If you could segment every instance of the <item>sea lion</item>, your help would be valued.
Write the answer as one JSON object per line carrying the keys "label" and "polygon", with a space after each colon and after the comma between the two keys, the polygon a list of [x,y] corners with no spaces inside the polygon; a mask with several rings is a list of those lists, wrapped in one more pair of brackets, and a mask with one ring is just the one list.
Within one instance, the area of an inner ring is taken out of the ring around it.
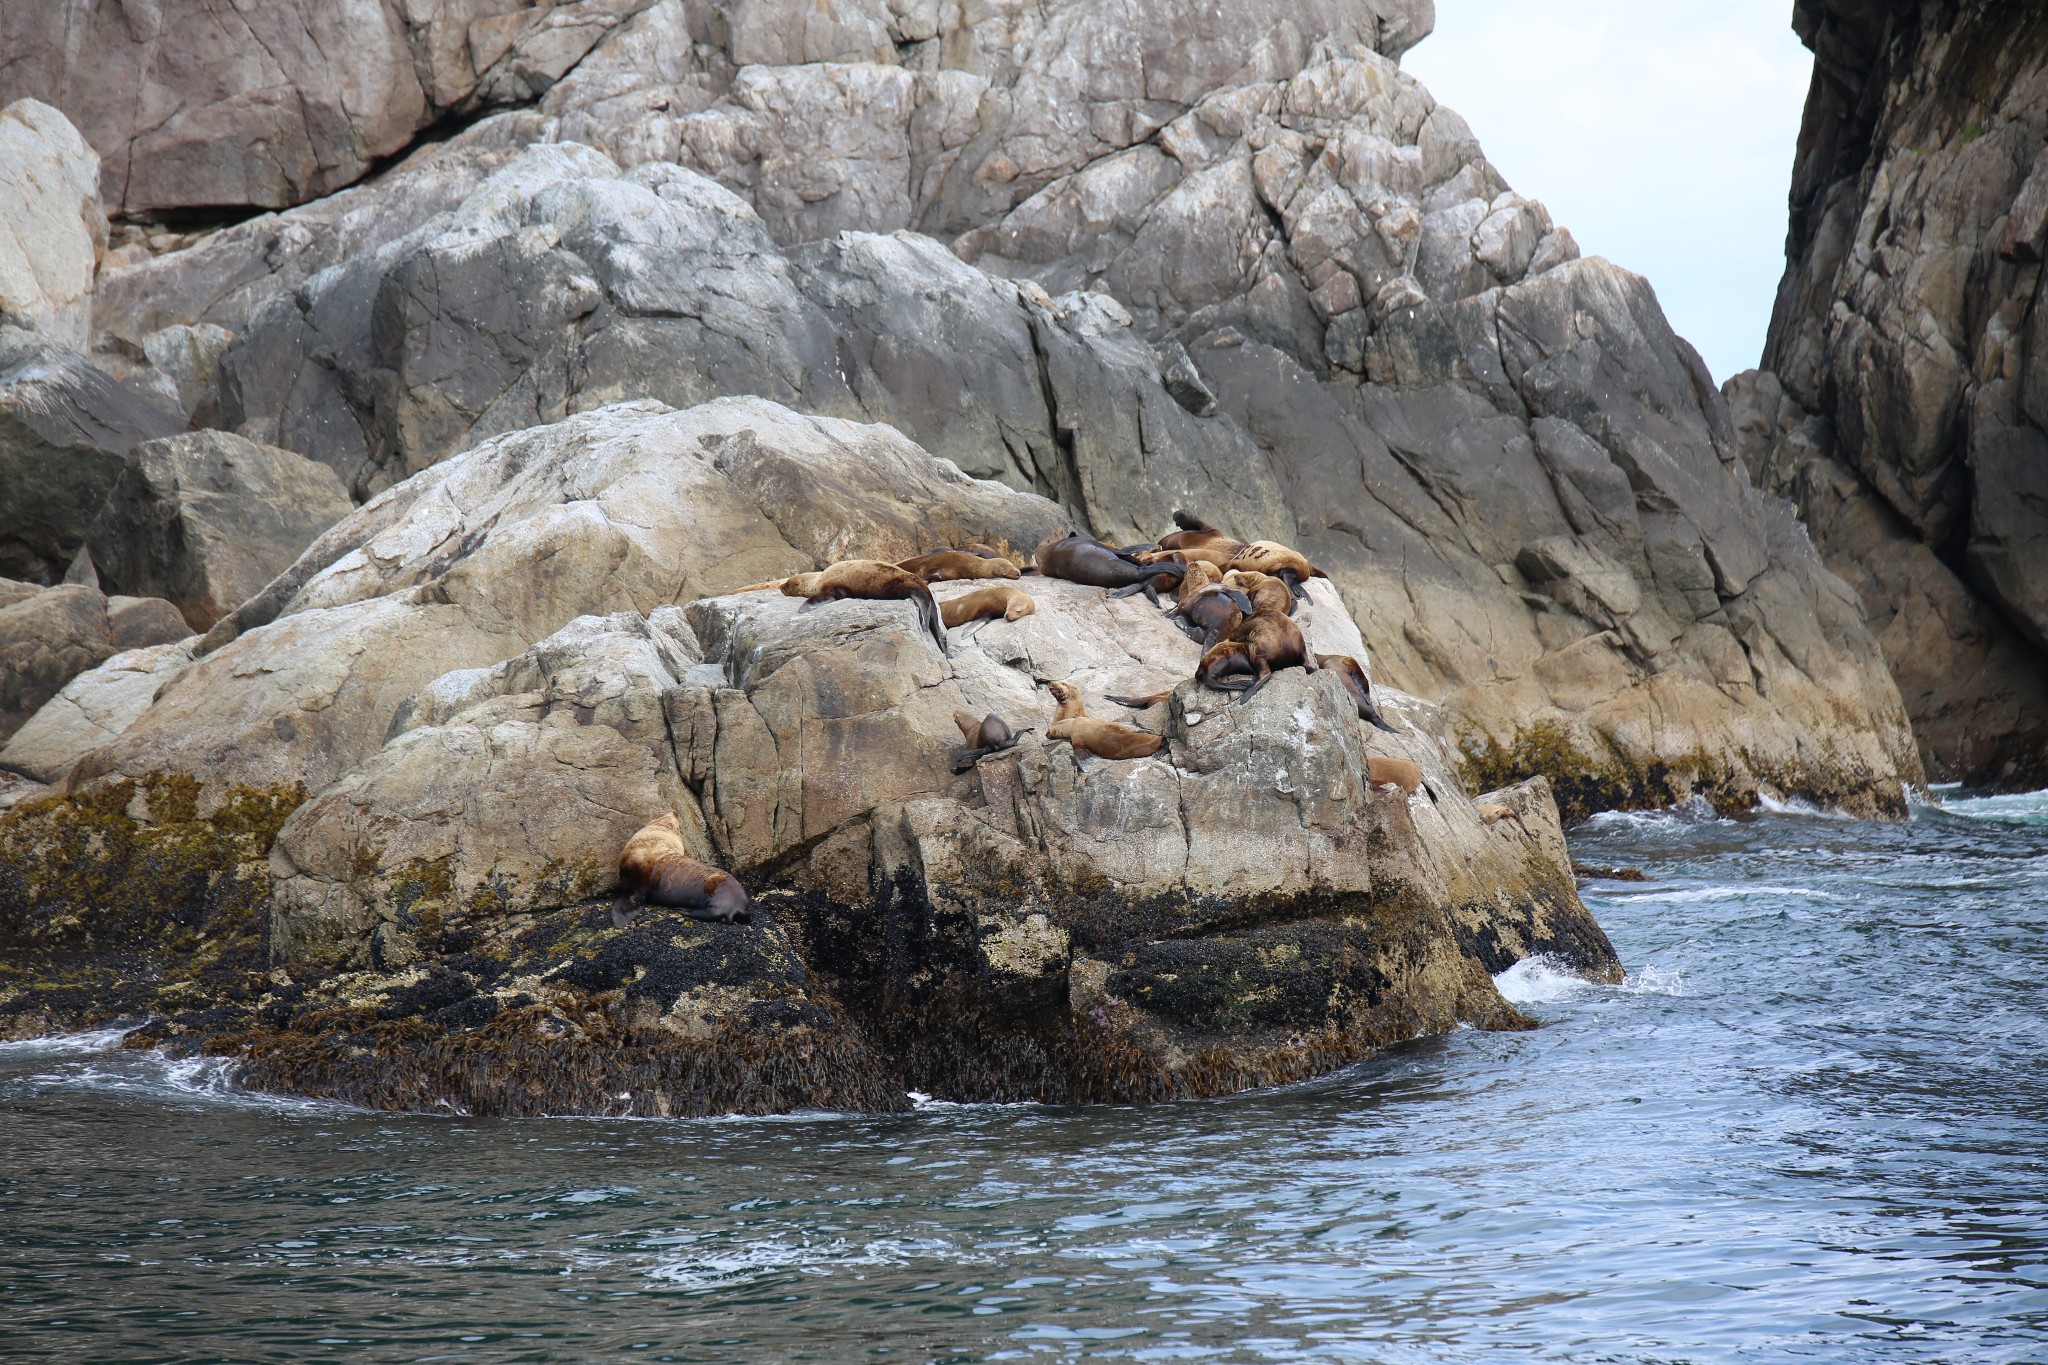
{"label": "sea lion", "polygon": [[1399,733],[1384,720],[1370,694],[1370,685],[1364,669],[1354,657],[1347,655],[1327,655],[1317,654],[1316,659],[1320,667],[1337,673],[1355,702],[1359,717],[1381,730],[1391,733]]}
{"label": "sea lion", "polygon": [[950,629],[975,621],[1000,617],[1008,622],[1036,612],[1035,601],[1030,595],[1006,584],[981,589],[955,597],[940,604],[942,622]]}
{"label": "sea lion", "polygon": [[[1156,604],[1161,593],[1177,593],[1181,584],[1186,582],[1186,571],[1194,567],[1182,556],[1174,554],[1161,558],[1152,555],[1150,547],[1125,548],[1120,554],[1147,564],[1179,565],[1182,571],[1177,577],[1172,568],[1161,569],[1152,576],[1108,592],[1107,596],[1113,598],[1126,597],[1142,591]],[[1148,556],[1140,561],[1139,556]]]}
{"label": "sea lion", "polygon": [[[1177,621],[1187,633],[1199,643],[1205,652],[1236,632],[1256,610],[1253,601],[1240,590],[1217,583],[1193,594],[1183,604],[1176,603]],[[1213,566],[1201,565],[1212,573]]]}
{"label": "sea lion", "polygon": [[1311,577],[1327,578],[1327,574],[1307,561],[1299,552],[1277,542],[1259,541],[1244,545],[1225,568],[1249,569],[1273,575],[1286,581],[1294,597],[1306,600],[1306,593],[1302,585]]}
{"label": "sea lion", "polygon": [[875,560],[845,560],[814,573],[796,575],[780,581],[779,587],[784,595],[805,598],[814,603],[856,598],[870,600],[910,600],[915,606],[922,623],[947,657],[951,652],[938,606],[924,580],[894,565]]}
{"label": "sea lion", "polygon": [[728,873],[691,857],[682,838],[678,818],[671,812],[656,818],[633,835],[626,844],[619,861],[620,893],[611,908],[612,923],[620,929],[629,926],[647,903],[681,910],[692,919],[729,923],[750,923],[750,898],[739,882]]}
{"label": "sea lion", "polygon": [[1014,579],[1020,576],[1020,568],[1008,559],[992,554],[985,556],[962,550],[942,550],[899,561],[897,567],[916,575],[928,583],[972,579]]}
{"label": "sea lion", "polygon": [[1395,757],[1369,756],[1366,761],[1368,782],[1371,786],[1398,785],[1405,794],[1412,796],[1422,785],[1422,770],[1413,760]]}
{"label": "sea lion", "polygon": [[1211,542],[1180,546],[1170,549],[1156,549],[1140,552],[1135,556],[1139,562],[1149,564],[1178,561],[1184,563],[1207,562],[1222,570],[1228,570],[1244,547],[1236,540],[1224,539]]}
{"label": "sea lion", "polygon": [[1511,807],[1500,803],[1483,802],[1475,804],[1475,810],[1479,816],[1483,825],[1490,827],[1504,820],[1511,820],[1527,833],[1527,827],[1518,813]]}
{"label": "sea lion", "polygon": [[1201,685],[1221,690],[1242,690],[1241,704],[1257,693],[1277,670],[1296,666],[1312,672],[1319,668],[1295,622],[1286,615],[1270,611],[1256,611],[1248,615],[1229,638],[1209,648],[1198,665],[1196,676]]}
{"label": "sea lion", "polygon": [[954,718],[966,741],[966,747],[952,752],[952,771],[960,773],[972,767],[984,756],[1014,747],[1022,733],[1028,733],[1029,729],[1013,731],[1003,719],[992,713],[978,720],[971,713],[956,711]]}
{"label": "sea lion", "polygon": [[1279,577],[1254,570],[1233,569],[1224,573],[1221,580],[1224,585],[1237,589],[1249,596],[1254,604],[1254,610],[1266,610],[1289,616],[1295,615],[1296,599],[1288,583]]}
{"label": "sea lion", "polygon": [[1184,510],[1176,510],[1172,515],[1175,525],[1182,529],[1161,537],[1157,543],[1157,550],[1172,551],[1213,546],[1221,544],[1239,545],[1234,538],[1203,520]]}
{"label": "sea lion", "polygon": [[1163,737],[1130,727],[1088,716],[1078,688],[1064,680],[1047,684],[1059,704],[1054,722],[1046,732],[1048,739],[1069,739],[1077,755],[1094,755],[1108,759],[1125,759],[1149,756],[1158,752],[1166,743]]}
{"label": "sea lion", "polygon": [[1158,604],[1156,590],[1151,584],[1160,576],[1170,576],[1176,583],[1186,570],[1185,564],[1170,564],[1153,567],[1140,564],[1135,557],[1096,539],[1072,533],[1053,533],[1040,544],[1034,556],[1037,568],[1046,576],[1108,589],[1115,589],[1139,585],[1153,603]]}

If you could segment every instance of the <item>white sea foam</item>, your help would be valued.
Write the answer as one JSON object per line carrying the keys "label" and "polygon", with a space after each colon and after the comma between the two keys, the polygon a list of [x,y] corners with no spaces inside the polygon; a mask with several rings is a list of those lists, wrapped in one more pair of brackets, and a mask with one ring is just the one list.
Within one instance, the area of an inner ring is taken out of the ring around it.
{"label": "white sea foam", "polygon": [[1780,799],[1765,791],[1759,790],[1757,798],[1757,809],[1766,814],[1784,816],[1793,816],[1847,821],[1856,818],[1845,812],[1824,808],[1804,798],[1797,797]]}
{"label": "white sea foam", "polygon": [[[122,1035],[120,1030],[102,1030],[89,1035],[68,1035],[66,1040],[37,1040],[43,1042],[79,1040],[67,1053],[43,1054],[59,1064],[47,1070],[15,1075],[9,1085],[56,1090],[84,1090],[178,1101],[194,1100],[282,1112],[362,1112],[341,1102],[280,1095],[242,1089],[234,1083],[234,1064],[228,1059],[208,1057],[172,1057],[157,1051],[114,1051]],[[112,1039],[92,1049],[83,1045],[86,1038],[107,1038]]]}
{"label": "white sea foam", "polygon": [[65,1056],[103,1052],[119,1046],[129,1030],[125,1028],[109,1028],[6,1042],[0,1042],[0,1059],[12,1059]]}
{"label": "white sea foam", "polygon": [[1682,997],[1690,994],[1680,970],[1651,965],[1631,974],[1618,986],[1588,981],[1551,956],[1539,955],[1521,960],[1494,977],[1494,984],[1504,999],[1515,1005],[1567,1003],[1604,993]]}
{"label": "white sea foam", "polygon": [[[687,1291],[736,1286],[779,1271],[822,1276],[840,1269],[902,1266],[915,1259],[960,1263],[964,1258],[952,1243],[934,1238],[883,1238],[857,1243],[844,1238],[823,1239],[764,1237],[743,1241],[729,1241],[696,1254],[658,1263],[646,1272],[649,1278]],[[657,1246],[670,1239],[656,1239]]]}
{"label": "white sea foam", "polygon": [[1584,828],[1591,829],[1622,827],[1648,828],[1688,827],[1717,823],[1730,823],[1729,818],[1720,816],[1705,798],[1696,795],[1683,802],[1663,810],[1645,811],[1608,811],[1595,814],[1586,821]]}

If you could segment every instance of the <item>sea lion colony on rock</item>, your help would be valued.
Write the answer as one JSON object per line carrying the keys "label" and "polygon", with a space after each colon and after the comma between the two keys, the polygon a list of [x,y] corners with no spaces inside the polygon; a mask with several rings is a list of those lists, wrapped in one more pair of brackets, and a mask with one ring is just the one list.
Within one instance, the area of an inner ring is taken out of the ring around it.
{"label": "sea lion colony on rock", "polygon": [[[1391,733],[1371,697],[1366,671],[1355,657],[1311,654],[1293,615],[1307,577],[1327,577],[1297,552],[1276,542],[1240,542],[1184,510],[1173,513],[1178,529],[1151,546],[1117,547],[1075,532],[1054,532],[1041,541],[1029,567],[984,544],[939,549],[891,564],[874,560],[842,560],[821,570],[736,589],[737,593],[775,589],[812,603],[852,598],[913,601],[923,625],[950,658],[946,629],[985,619],[1017,620],[1037,610],[1031,595],[1005,582],[937,604],[928,582],[1014,578],[1029,572],[1102,588],[1110,598],[1143,593],[1157,606],[1161,591],[1175,594],[1166,612],[1204,649],[1194,675],[1203,687],[1241,691],[1246,702],[1281,668],[1336,671],[1353,699],[1360,718]],[[673,814],[659,818],[634,836],[621,859],[621,893],[612,913],[616,924],[628,925],[644,901],[684,908],[696,918],[746,921],[747,894],[729,874],[687,858]],[[1087,715],[1079,689],[1066,680],[1047,683],[1058,705],[1046,738],[1069,741],[1077,755],[1117,760],[1152,756],[1165,746],[1164,736]],[[1000,717],[954,713],[966,744],[951,753],[952,771],[963,773],[989,755],[1015,747],[1022,733]],[[1408,759],[1373,757],[1366,761],[1371,785],[1394,785],[1411,795],[1422,786],[1421,768]],[[1171,692],[1109,700],[1136,710],[1156,705]]]}

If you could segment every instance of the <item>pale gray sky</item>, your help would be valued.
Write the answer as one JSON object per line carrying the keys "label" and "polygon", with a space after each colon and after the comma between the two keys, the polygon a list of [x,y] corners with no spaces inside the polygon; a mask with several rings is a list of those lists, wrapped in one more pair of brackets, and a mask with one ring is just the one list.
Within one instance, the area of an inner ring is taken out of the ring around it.
{"label": "pale gray sky", "polygon": [[1436,30],[1402,61],[1440,100],[1466,117],[1490,159],[1518,192],[1542,201],[1588,255],[1600,254],[1649,278],[1675,329],[1699,348],[1718,382],[1758,361],[1783,260],[1787,189],[1812,59],[1789,29],[1791,0],[1437,0]]}

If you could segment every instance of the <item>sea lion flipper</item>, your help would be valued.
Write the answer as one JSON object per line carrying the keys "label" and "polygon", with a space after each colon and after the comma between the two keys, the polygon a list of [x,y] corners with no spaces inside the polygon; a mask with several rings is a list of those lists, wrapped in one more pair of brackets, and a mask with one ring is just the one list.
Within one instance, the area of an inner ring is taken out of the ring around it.
{"label": "sea lion flipper", "polygon": [[638,916],[642,907],[637,897],[623,896],[615,900],[611,907],[611,919],[615,928],[622,929],[629,927]]}
{"label": "sea lion flipper", "polygon": [[1141,591],[1151,593],[1150,580],[1146,579],[1117,589],[1113,589],[1106,592],[1106,598],[1122,598],[1134,595]]}

